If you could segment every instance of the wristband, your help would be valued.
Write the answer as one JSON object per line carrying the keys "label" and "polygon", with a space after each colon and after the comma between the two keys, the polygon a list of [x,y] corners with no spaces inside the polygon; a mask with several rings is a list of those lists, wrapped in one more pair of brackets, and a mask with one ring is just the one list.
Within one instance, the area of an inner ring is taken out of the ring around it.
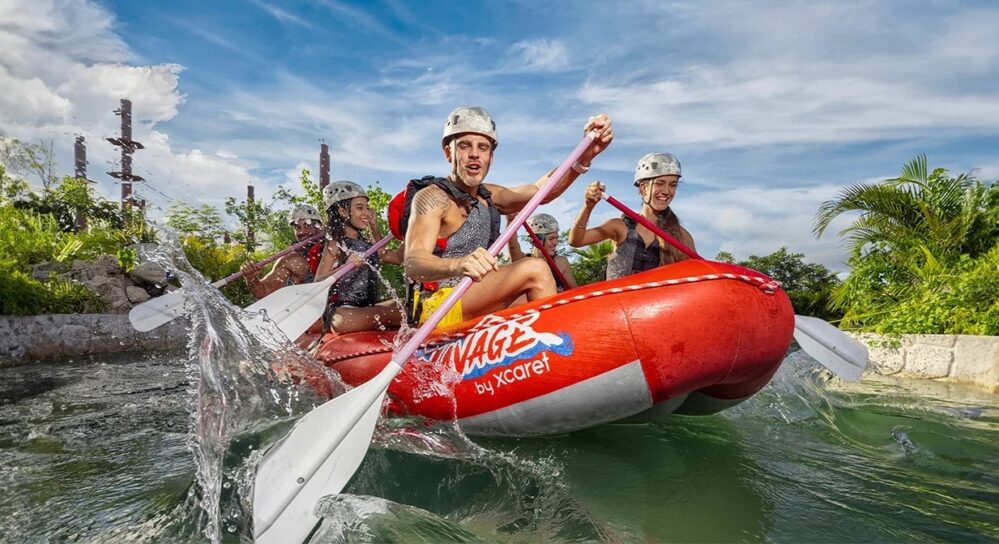
{"label": "wristband", "polygon": [[578,174],[585,174],[590,168],[589,166],[585,166],[577,161],[572,164],[571,168]]}

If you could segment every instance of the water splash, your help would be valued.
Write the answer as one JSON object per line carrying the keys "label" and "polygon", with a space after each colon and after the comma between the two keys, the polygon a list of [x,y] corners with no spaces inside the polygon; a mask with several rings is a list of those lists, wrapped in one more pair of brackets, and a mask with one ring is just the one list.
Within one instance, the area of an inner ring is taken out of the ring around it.
{"label": "water splash", "polygon": [[[196,270],[188,263],[175,237],[165,232],[165,242],[156,248],[144,248],[143,257],[172,271],[180,281],[187,296],[191,330],[189,338],[190,409],[192,429],[190,447],[195,456],[197,488],[190,494],[186,510],[187,522],[197,527],[213,542],[220,542],[225,533],[238,533],[245,538],[249,535],[250,494],[246,492],[252,482],[252,469],[263,439],[274,439],[273,433],[263,432],[277,423],[286,425],[291,416],[304,413],[325,400],[311,388],[300,386],[301,376],[308,376],[313,383],[320,382],[326,390],[337,393],[347,389],[341,381],[289,343],[282,333],[262,316],[248,314],[231,304]],[[236,439],[242,435],[253,437],[242,450],[233,447]]]}

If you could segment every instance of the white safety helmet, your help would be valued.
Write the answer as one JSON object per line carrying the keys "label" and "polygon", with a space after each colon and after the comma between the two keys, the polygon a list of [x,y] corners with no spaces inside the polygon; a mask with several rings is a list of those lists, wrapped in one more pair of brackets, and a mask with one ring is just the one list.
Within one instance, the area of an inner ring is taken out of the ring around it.
{"label": "white safety helmet", "polygon": [[303,219],[321,225],[322,221],[320,214],[316,208],[307,204],[299,204],[293,208],[289,215],[289,225],[293,226]]}
{"label": "white safety helmet", "polygon": [[443,130],[442,145],[446,145],[449,139],[456,135],[464,133],[476,133],[487,137],[492,141],[494,150],[499,144],[495,123],[488,112],[480,107],[463,107],[455,108],[448,116]]}
{"label": "white safety helmet", "polygon": [[543,213],[532,215],[527,221],[528,225],[537,235],[553,233],[558,233],[559,227],[556,219],[551,215]]}
{"label": "white safety helmet", "polygon": [[358,184],[354,182],[345,180],[335,181],[326,186],[323,191],[323,200],[327,211],[335,204],[340,201],[357,197],[367,197],[366,191]]}
{"label": "white safety helmet", "polygon": [[635,170],[634,183],[636,187],[640,185],[640,181],[650,178],[654,178],[666,175],[674,175],[681,176],[681,166],[679,161],[674,155],[667,153],[649,153],[642,157],[638,162]]}

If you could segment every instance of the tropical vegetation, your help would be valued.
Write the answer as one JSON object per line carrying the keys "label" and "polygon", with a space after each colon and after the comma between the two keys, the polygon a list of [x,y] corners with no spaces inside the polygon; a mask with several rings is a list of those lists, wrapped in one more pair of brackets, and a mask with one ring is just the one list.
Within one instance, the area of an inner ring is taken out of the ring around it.
{"label": "tropical vegetation", "polygon": [[[921,154],[904,166],[899,176],[876,183],[856,183],[821,205],[815,219],[814,234],[821,237],[838,220],[851,219],[838,234],[848,243],[850,273],[843,281],[822,265],[805,262],[803,255],[783,247],[768,255],[750,257],[737,263],[767,274],[783,284],[798,313],[840,321],[841,327],[889,334],[924,333],[999,334],[999,183],[984,183],[971,174],[953,175],[943,168],[930,169]],[[0,314],[66,313],[102,311],[102,301],[79,284],[55,276],[42,277],[34,265],[45,262],[71,264],[75,260],[90,260],[112,254],[126,271],[137,262],[135,243],[162,241],[169,231],[154,231],[140,210],[122,209],[119,203],[98,196],[89,181],[56,175],[50,146],[0,138]],[[301,170],[299,195],[280,187],[269,201],[228,199],[224,211],[229,220],[215,207],[174,202],[164,218],[192,266],[212,282],[234,273],[246,262],[259,260],[294,243],[294,234],[287,221],[287,210],[297,203],[310,203],[322,209],[321,191],[308,170]],[[567,252],[579,285],[603,280],[612,244],[607,241]],[[375,182],[368,190],[371,205],[379,217],[381,232],[388,233],[385,215],[391,196]],[[387,292],[404,293],[402,268],[396,264],[383,267]],[[254,300],[242,282],[233,282],[222,291],[234,302],[243,306]],[[737,262],[733,255],[723,252],[716,259]],[[567,233],[560,233],[560,247],[564,247]],[[42,189],[36,190],[28,183],[32,178]]]}
{"label": "tropical vegetation", "polygon": [[904,166],[899,176],[876,183],[859,183],[846,187],[837,197],[822,204],[816,216],[814,231],[817,236],[822,236],[835,219],[844,214],[856,215],[852,222],[838,234],[846,239],[850,252],[851,274],[834,290],[830,306],[843,313],[843,327],[895,335],[905,333],[935,333],[999,335],[999,183],[984,183],[967,173],[954,176],[943,168],[929,169],[925,155],[919,155]]}

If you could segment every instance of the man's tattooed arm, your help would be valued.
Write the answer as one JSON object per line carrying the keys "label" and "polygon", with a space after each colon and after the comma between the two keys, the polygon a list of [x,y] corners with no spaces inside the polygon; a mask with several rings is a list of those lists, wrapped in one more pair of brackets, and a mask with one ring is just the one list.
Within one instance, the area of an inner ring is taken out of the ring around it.
{"label": "man's tattooed arm", "polygon": [[427,215],[432,210],[437,209],[442,210],[446,209],[450,199],[442,189],[434,185],[421,189],[414,197],[413,204],[414,211],[418,215]]}
{"label": "man's tattooed arm", "polygon": [[444,216],[451,200],[443,190],[436,186],[430,186],[420,190],[415,196],[412,203],[413,209],[409,221],[404,248],[404,265],[408,276],[415,281],[432,281],[456,276],[457,261],[453,259],[444,259],[433,255],[433,250],[442,228]]}

